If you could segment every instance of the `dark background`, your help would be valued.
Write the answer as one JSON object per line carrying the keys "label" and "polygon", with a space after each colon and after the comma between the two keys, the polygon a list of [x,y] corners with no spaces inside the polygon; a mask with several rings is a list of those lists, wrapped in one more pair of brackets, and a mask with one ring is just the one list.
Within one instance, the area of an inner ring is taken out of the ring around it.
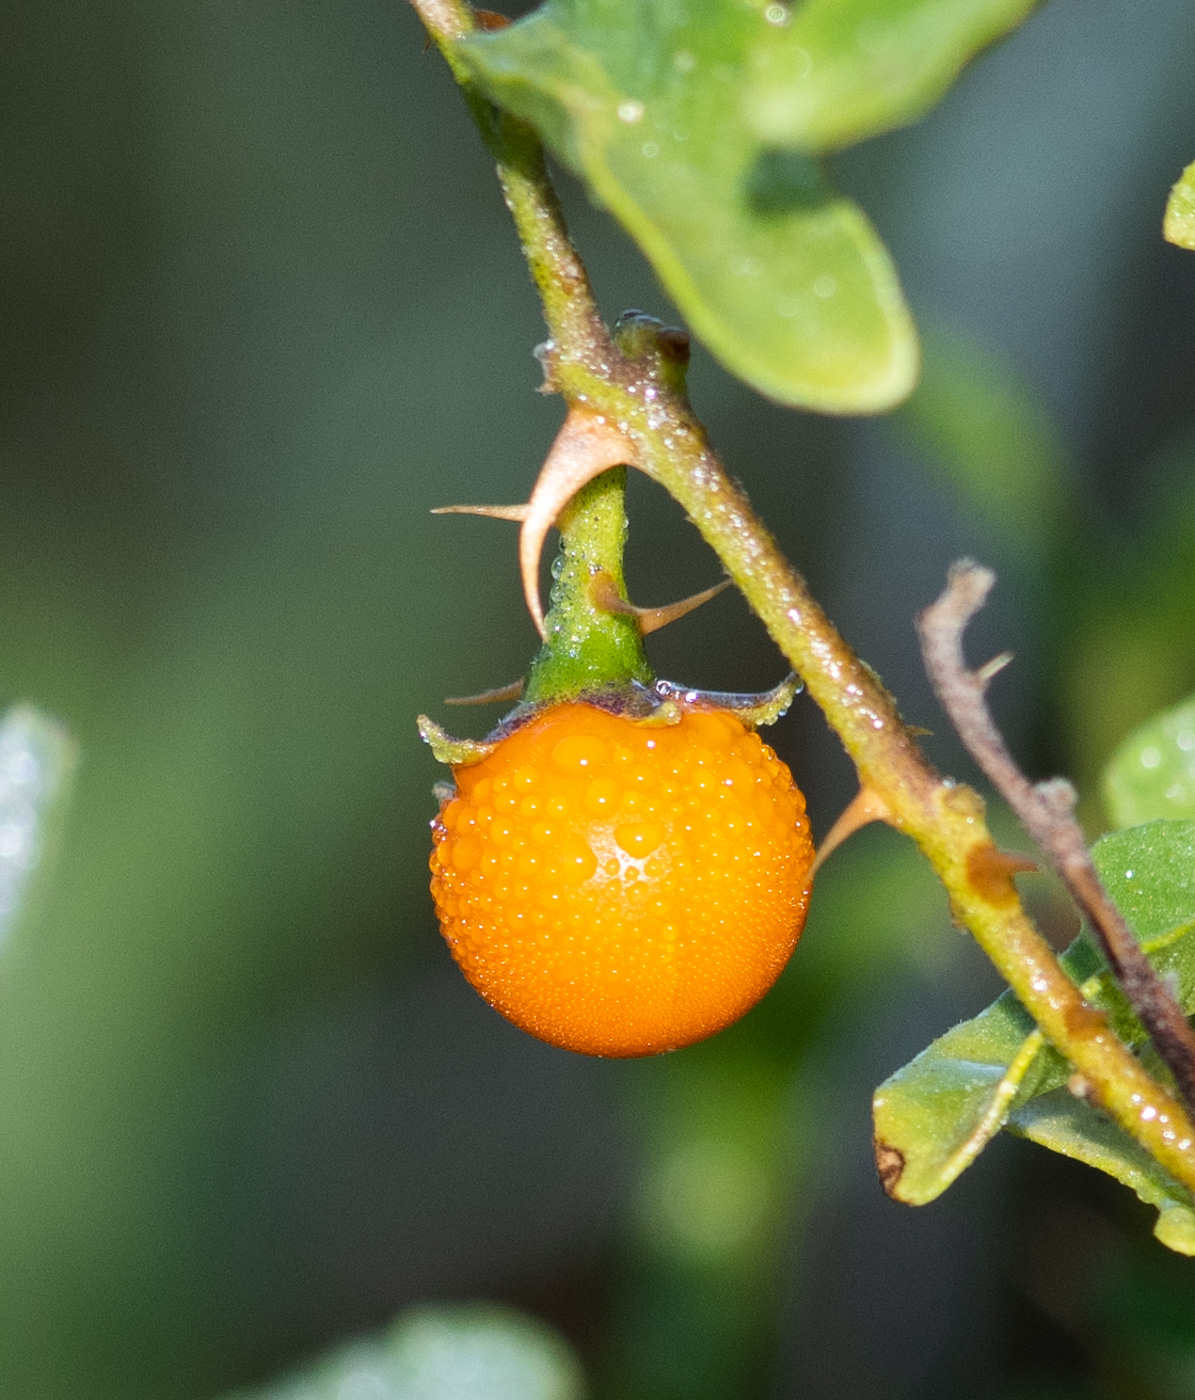
{"label": "dark background", "polygon": [[[524,499],[563,410],[535,393],[540,315],[487,160],[443,65],[400,2],[9,0],[0,51],[0,695],[59,715],[82,746],[80,780],[45,920],[0,954],[0,1391],[12,1400],[185,1400],[256,1381],[423,1298],[505,1298],[559,1325],[610,1400],[1195,1397],[1195,1267],[1152,1242],[1149,1215],[1118,1189],[1022,1143],[999,1141],[941,1202],[913,1212],[881,1196],[870,1156],[869,1094],[877,1082],[999,989],[913,852],[888,831],[868,831],[826,867],[801,947],[777,990],[737,1028],[685,1054],[635,1064],[589,1061],[534,1043],[489,1012],[458,976],[436,931],[425,880],[435,763],[414,732],[416,711],[481,733],[489,717],[442,711],[440,698],[500,685],[523,672],[536,641],[516,584],[513,526],[427,514],[438,503]],[[767,405],[695,350],[691,395],[726,460],[849,638],[883,675],[940,763],[970,777],[921,676],[911,620],[965,551],[999,567],[1002,586],[973,643],[1019,656],[994,693],[1001,717],[1030,770],[1077,776],[1096,835],[1099,763],[1132,723],[1195,688],[1194,257],[1159,240],[1166,189],[1195,154],[1195,15],[1184,0],[1056,0],[972,70],[924,124],[859,147],[835,166],[889,239],[928,342],[926,392],[893,419],[824,420]],[[784,665],[740,599],[729,593],[651,643],[660,673],[695,685],[742,690],[774,684]],[[661,491],[633,481],[629,576],[637,600],[661,603],[717,580],[718,566]],[[565,177],[561,189],[605,311],[671,312],[635,248]],[[818,834],[852,793],[850,768],[811,706],[801,701],[771,737],[806,789]],[[992,431],[1015,444],[1004,466],[943,449],[934,424],[974,409],[972,380],[1002,386]],[[1047,893],[1036,901],[1060,939],[1074,925]]]}

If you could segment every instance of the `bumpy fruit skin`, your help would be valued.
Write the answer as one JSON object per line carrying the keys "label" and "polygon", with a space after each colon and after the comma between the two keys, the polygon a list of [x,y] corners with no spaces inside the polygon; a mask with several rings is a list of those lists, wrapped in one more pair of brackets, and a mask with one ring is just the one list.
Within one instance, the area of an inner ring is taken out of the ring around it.
{"label": "bumpy fruit skin", "polygon": [[677,725],[646,726],[583,702],[549,707],[503,739],[486,760],[454,770],[458,791],[433,823],[432,890],[445,938],[469,981],[490,1005],[533,1036],[574,1051],[613,1058],[648,1055],[694,1043],[731,1023],[759,1000],[784,968],[804,925],[813,852],[802,795],[777,755],[729,711],[689,709]]}

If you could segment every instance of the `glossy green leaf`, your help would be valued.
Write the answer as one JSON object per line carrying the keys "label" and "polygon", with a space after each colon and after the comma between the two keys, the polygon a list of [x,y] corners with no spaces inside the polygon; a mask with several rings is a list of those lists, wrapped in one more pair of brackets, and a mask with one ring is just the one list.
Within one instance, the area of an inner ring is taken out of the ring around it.
{"label": "glossy green leaf", "polygon": [[564,1341],[544,1323],[512,1309],[484,1303],[414,1307],[401,1316],[388,1333],[346,1345],[262,1390],[239,1393],[235,1400],[346,1400],[347,1396],[378,1400],[582,1400],[585,1389],[578,1364]]}
{"label": "glossy green leaf", "polygon": [[1132,732],[1113,755],[1104,772],[1104,797],[1109,814],[1115,826],[1126,827],[1163,818],[1195,818],[1195,695],[1177,706],[1155,716]]}
{"label": "glossy green leaf", "polygon": [[27,917],[31,896],[36,897],[35,885],[44,875],[68,796],[76,760],[75,746],[61,725],[28,706],[17,706],[0,720],[0,950],[11,940],[15,929]]}
{"label": "glossy green leaf", "polygon": [[755,32],[772,32],[761,16],[741,5],[710,5],[692,19],[678,6],[574,0],[548,5],[506,30],[474,38],[459,47],[462,58],[491,97],[532,123],[638,242],[691,327],[732,371],[779,401],[830,411],[878,411],[900,400],[914,384],[917,361],[915,335],[890,259],[867,219],[853,203],[832,191],[809,156],[768,147],[752,132],[744,105],[745,85],[753,61]]}
{"label": "glossy green leaf", "polygon": [[902,400],[917,379],[916,334],[888,254],[862,211],[827,185],[815,157],[917,117],[940,97],[968,56],[1025,17],[1032,0],[810,0],[796,8],[763,0],[709,0],[696,8],[675,0],[548,0],[537,11],[503,30],[473,36],[457,46],[457,55],[491,99],[530,122],[634,236],[693,329],[730,370],[781,402],[833,412],[878,412]]}
{"label": "glossy green leaf", "polygon": [[[1063,1114],[1055,1102],[1036,1116],[1025,1112],[1026,1106],[1064,1087],[1070,1072],[1066,1061],[1045,1040],[1015,996],[1007,991],[990,1008],[944,1035],[878,1088],[873,1104],[878,1163],[887,1189],[896,1199],[921,1205],[943,1192],[1012,1115],[1023,1133],[1052,1146],[1051,1137],[1069,1154],[1102,1166],[1161,1209],[1170,1210],[1161,1192],[1178,1190],[1165,1174],[1125,1152],[1106,1120],[1093,1110]],[[1170,978],[1186,1011],[1195,1009],[1195,840],[1195,821],[1156,821],[1106,836],[1092,850],[1102,881],[1156,967]],[[1082,935],[1063,956],[1063,963],[1089,1000],[1107,1010],[1117,1032],[1128,1044],[1141,1045],[1145,1035],[1092,943]],[[1179,1238],[1178,1217],[1168,1216],[1167,1232]],[[1084,1125],[1098,1124],[1085,1144]]]}
{"label": "glossy green leaf", "polygon": [[[1035,6],[1037,0],[807,0],[792,7],[791,15],[758,44],[749,98],[753,129],[763,141],[813,151],[833,150],[918,119],[939,101],[972,55],[1019,24]],[[765,18],[783,7],[760,6]]]}
{"label": "glossy green leaf", "polygon": [[1164,214],[1163,233],[1167,240],[1180,247],[1195,250],[1195,162],[1185,168],[1180,178],[1172,188]]}

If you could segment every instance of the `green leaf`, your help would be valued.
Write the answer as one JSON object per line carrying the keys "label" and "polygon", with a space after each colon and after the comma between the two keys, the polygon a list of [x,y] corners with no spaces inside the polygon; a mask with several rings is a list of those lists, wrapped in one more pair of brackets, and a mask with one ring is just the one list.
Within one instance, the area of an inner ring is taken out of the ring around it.
{"label": "green leaf", "polygon": [[691,327],[728,367],[763,392],[783,402],[832,411],[868,411],[886,408],[909,392],[917,371],[914,333],[892,265],[874,230],[857,207],[828,188],[818,167],[806,155],[767,148],[749,127],[743,97],[754,49],[752,33],[770,28],[745,6],[711,3],[691,22],[677,6],[615,0],[555,0],[508,29],[471,38],[457,47],[462,60],[491,98],[531,123],[638,242]]}
{"label": "green leaf", "polygon": [[1105,1172],[1133,1190],[1144,1203],[1156,1207],[1160,1213],[1153,1232],[1162,1243],[1182,1254],[1195,1255],[1195,1211],[1189,1194],[1113,1121],[1060,1088],[1045,1094],[1011,1113],[1007,1126],[1011,1132]]}
{"label": "green leaf", "polygon": [[1195,695],[1177,706],[1154,717],[1133,731],[1114,753],[1104,772],[1104,798],[1110,817],[1117,827],[1126,827],[1163,818],[1195,818]]}
{"label": "green leaf", "polygon": [[[749,98],[753,129],[761,140],[816,152],[837,149],[920,118],[941,99],[972,55],[1019,24],[1033,9],[1037,0],[807,0],[794,8],[790,19],[760,43]],[[765,17],[779,6],[762,7]]]}
{"label": "green leaf", "polygon": [[[1188,932],[1187,925],[1195,919],[1195,820],[1157,820],[1106,835],[1093,845],[1092,856],[1103,884],[1140,942],[1150,953],[1152,962],[1167,972],[1180,973],[1172,955],[1174,941]],[[1189,986],[1185,980],[1179,989],[1185,1011],[1195,1011],[1195,972],[1181,967],[1182,978],[1191,977]],[[1188,959],[1195,958],[1195,945],[1185,952]]]}
{"label": "green leaf", "polygon": [[62,726],[29,706],[18,706],[9,711],[0,722],[0,950],[13,939],[15,929],[29,918],[31,895],[36,903],[37,878],[44,876],[67,800],[76,762],[76,748]]}
{"label": "green leaf", "polygon": [[[923,1205],[945,1190],[1011,1116],[1024,1134],[1094,1164],[1130,1185],[1144,1198],[1169,1213],[1174,1191],[1185,1210],[1192,1205],[1167,1175],[1125,1147],[1104,1117],[1092,1109],[1064,1114],[1053,1099],[1039,1114],[1027,1113],[1027,1105],[1064,1088],[1071,1072],[1067,1063],[1045,1040],[1015,996],[1007,991],[990,1008],[944,1035],[878,1088],[873,1104],[877,1159],[886,1188],[897,1200]],[[1166,820],[1116,832],[1098,841],[1091,852],[1101,878],[1155,967],[1170,979],[1187,1014],[1195,1008],[1195,837],[1195,821]],[[1145,1034],[1086,934],[1063,955],[1062,962],[1089,1000],[1106,1010],[1118,1035],[1131,1045],[1141,1045]],[[1184,1218],[1168,1214],[1164,1232],[1185,1240]]]}
{"label": "green leaf", "polygon": [[1170,193],[1163,220],[1163,236],[1172,243],[1183,248],[1195,250],[1195,162],[1186,167]]}
{"label": "green leaf", "polygon": [[419,1306],[404,1313],[387,1334],[350,1343],[264,1389],[238,1393],[234,1400],[342,1400],[346,1397],[367,1397],[371,1400],[582,1400],[585,1390],[579,1366],[565,1342],[545,1324],[509,1308],[486,1304]]}
{"label": "green leaf", "polygon": [[875,412],[891,407],[911,390],[919,367],[915,331],[887,251],[862,211],[827,185],[815,158],[919,116],[940,97],[968,56],[1025,17],[1033,0],[809,0],[797,8],[764,0],[706,0],[698,7],[675,0],[550,0],[505,30],[471,36],[456,46],[456,55],[488,96],[532,125],[636,239],[693,329],[730,370],[778,401],[831,412]]}

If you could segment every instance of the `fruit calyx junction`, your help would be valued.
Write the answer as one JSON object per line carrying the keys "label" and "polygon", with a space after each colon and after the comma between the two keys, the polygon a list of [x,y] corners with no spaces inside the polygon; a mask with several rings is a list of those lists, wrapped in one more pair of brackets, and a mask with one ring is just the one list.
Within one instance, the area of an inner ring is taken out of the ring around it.
{"label": "fruit calyx junction", "polygon": [[531,1035],[568,1050],[608,1057],[645,1056],[691,1044],[732,1023],[759,1000],[780,974],[800,936],[809,898],[813,849],[804,801],[786,766],[733,709],[706,706],[644,688],[648,714],[634,715],[587,700],[550,704],[525,714],[484,755],[453,767],[456,785],[433,822],[432,890],[444,937],[466,977],[490,1005]]}
{"label": "fruit calyx junction", "polygon": [[[679,724],[686,709],[724,710],[737,716],[745,728],[753,729],[774,723],[785,714],[804,684],[792,673],[769,691],[754,693],[723,692],[686,687],[659,677],[649,685],[634,680],[626,686],[590,691],[578,700],[646,727]],[[418,731],[438,761],[457,769],[483,761],[508,736],[548,707],[543,704],[525,703],[516,706],[484,740],[456,739],[427,715],[417,716]],[[453,703],[481,703],[512,698],[510,686]]]}

